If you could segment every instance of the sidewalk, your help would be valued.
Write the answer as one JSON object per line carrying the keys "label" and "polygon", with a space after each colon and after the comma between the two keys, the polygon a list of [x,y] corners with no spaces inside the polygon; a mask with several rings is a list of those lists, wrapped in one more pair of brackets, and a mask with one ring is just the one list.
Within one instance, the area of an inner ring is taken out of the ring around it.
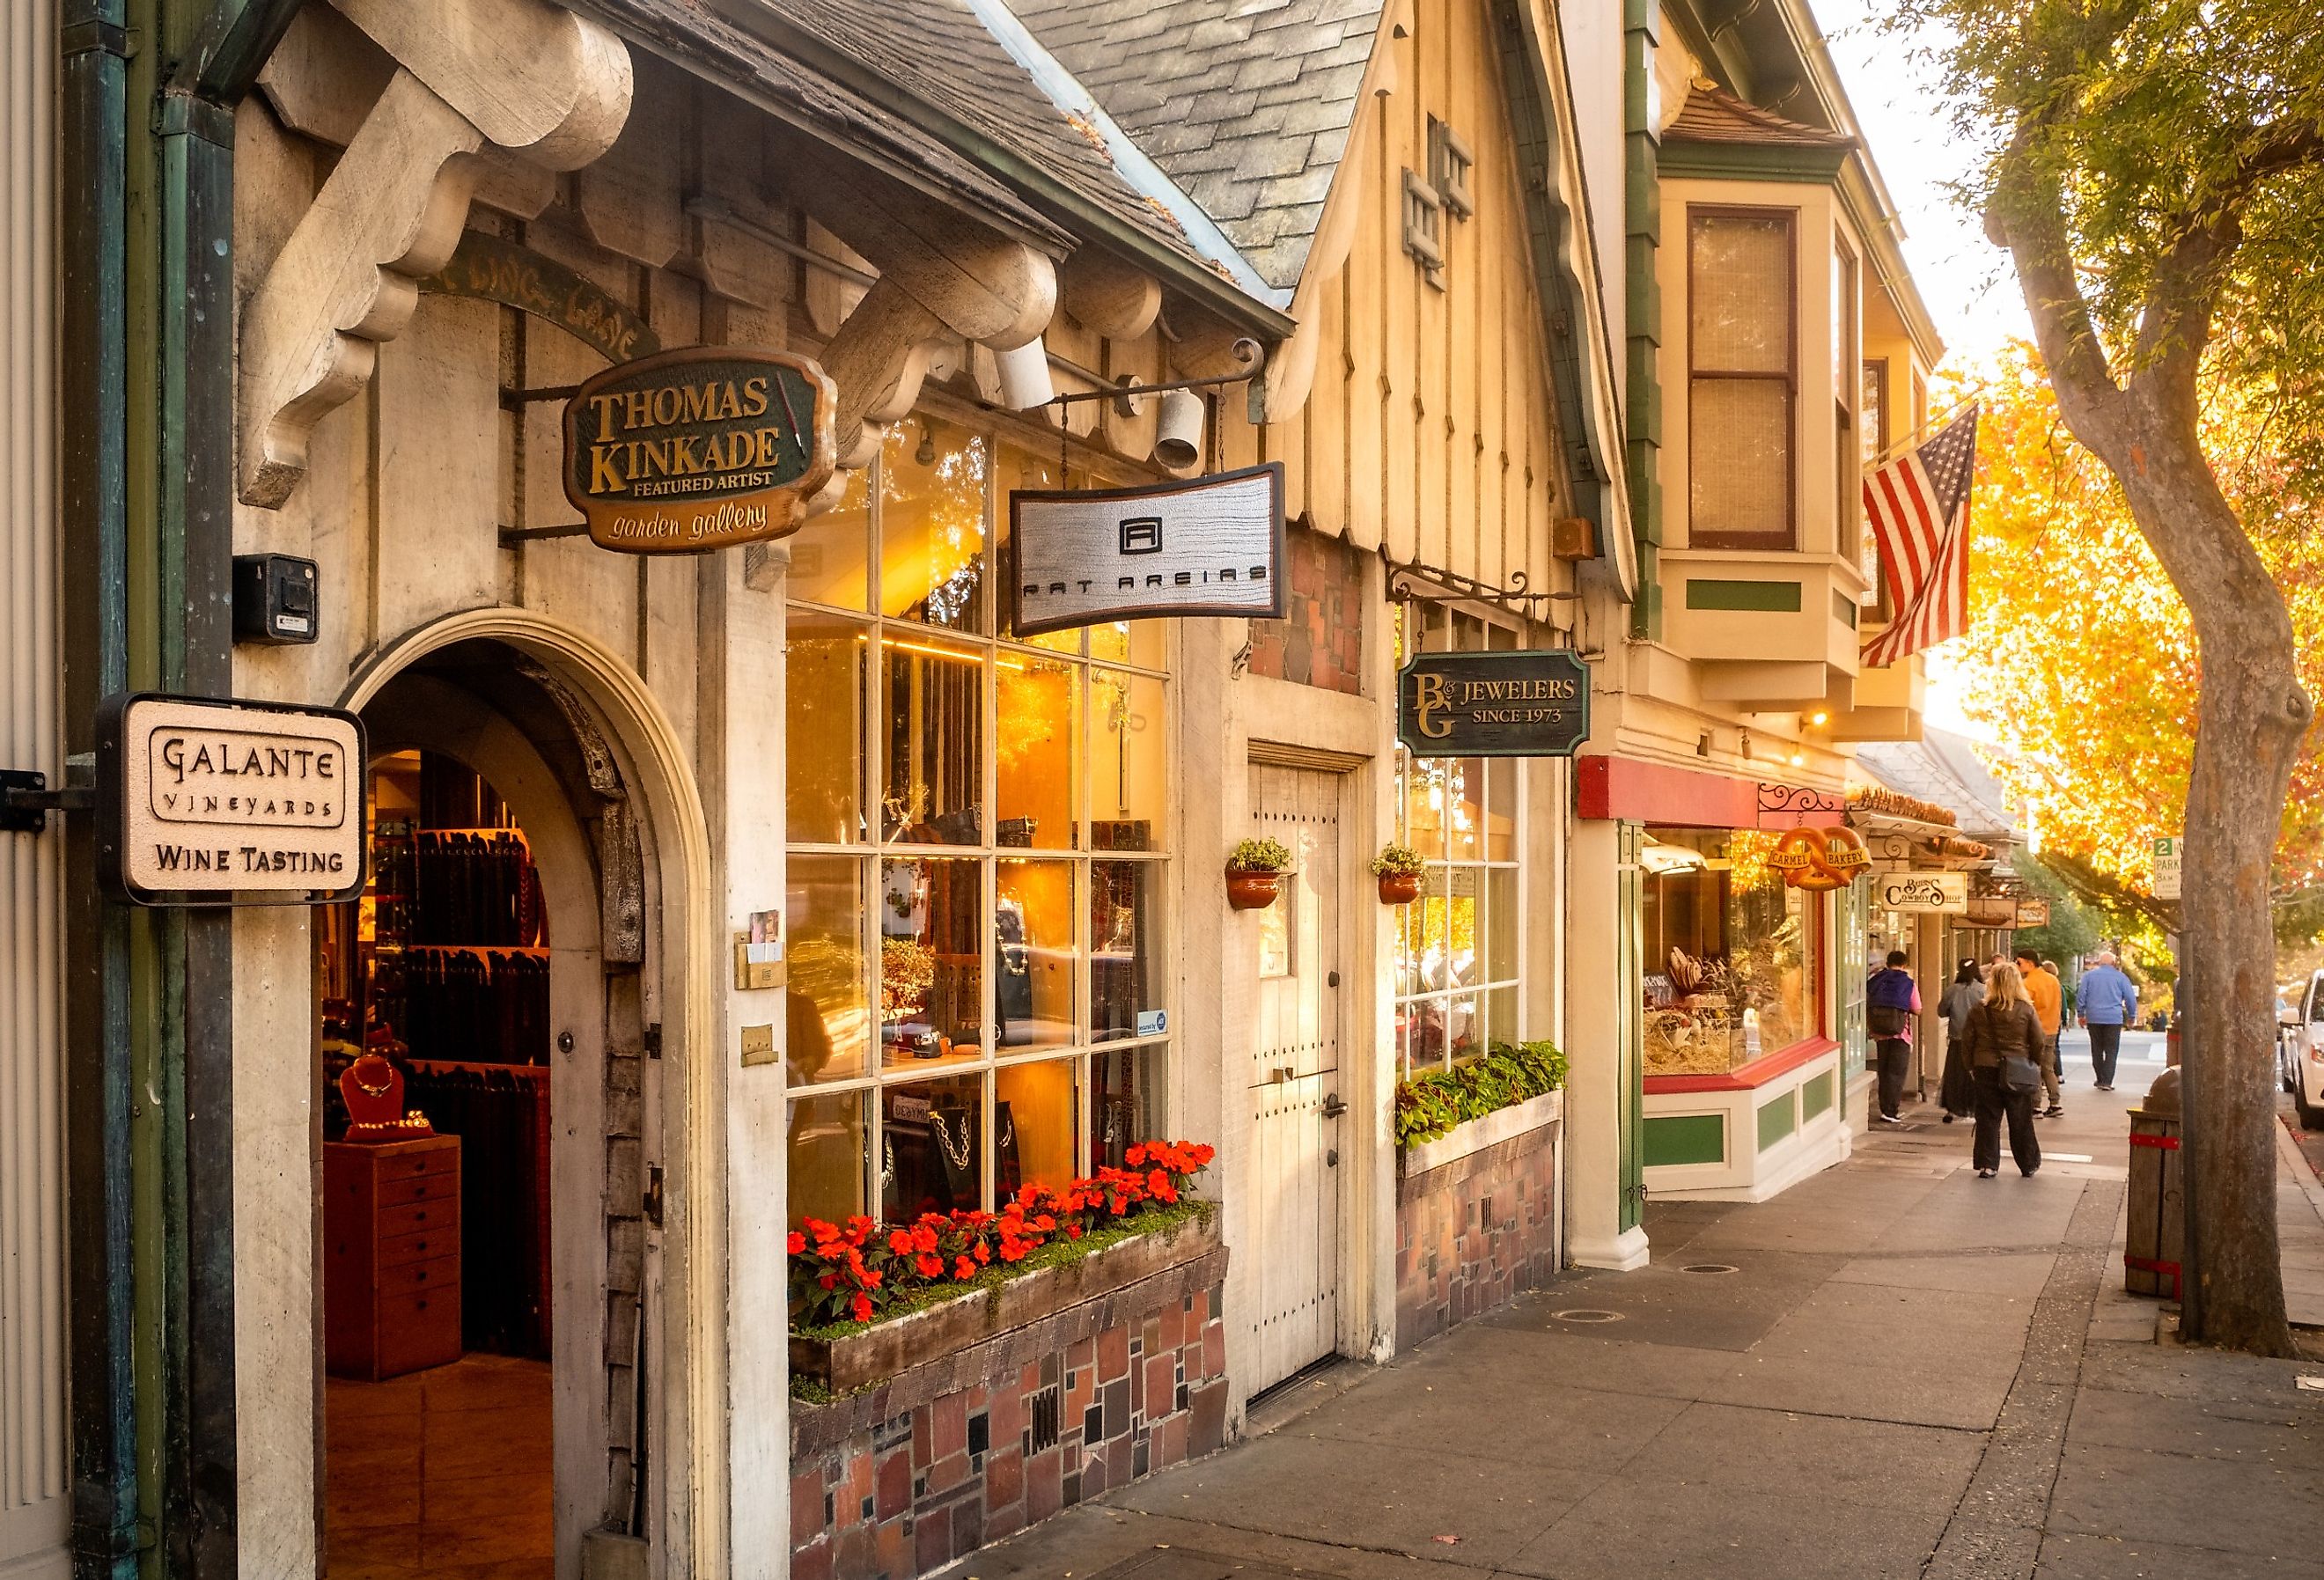
{"label": "sidewalk", "polygon": [[[2154,1069],[2128,1063],[2116,1094],[2097,1094],[2070,1050],[2066,1118],[2040,1124],[2048,1160],[2036,1178],[1978,1181],[1969,1168],[1969,1128],[1916,1110],[1907,1128],[1868,1139],[1852,1160],[1762,1206],[1658,1204],[1649,1213],[1655,1261],[1634,1274],[1581,1273],[1378,1370],[1350,1365],[1260,1413],[1281,1423],[1219,1455],[1126,1488],[955,1566],[958,1576],[1155,1580],[1277,1580],[1284,1575],[1411,1580],[1615,1580],[1616,1576],[2107,1580],[2324,1577],[2324,1394],[2296,1387],[2310,1367],[2157,1345],[2155,1304],[2120,1293],[2126,1121]],[[2287,1164],[2288,1198],[2315,1217],[2317,1270],[2324,1275],[2324,1226]]]}

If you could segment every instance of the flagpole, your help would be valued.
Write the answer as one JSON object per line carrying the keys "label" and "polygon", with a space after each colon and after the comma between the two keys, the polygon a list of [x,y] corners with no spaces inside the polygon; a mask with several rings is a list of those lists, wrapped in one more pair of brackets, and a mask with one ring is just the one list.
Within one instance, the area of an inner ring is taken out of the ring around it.
{"label": "flagpole", "polygon": [[1917,444],[1926,436],[1936,431],[1968,408],[1978,402],[1986,393],[1981,389],[1963,397],[1939,413],[1926,420],[1904,439],[1896,441],[1864,466],[1868,472],[1877,470]]}

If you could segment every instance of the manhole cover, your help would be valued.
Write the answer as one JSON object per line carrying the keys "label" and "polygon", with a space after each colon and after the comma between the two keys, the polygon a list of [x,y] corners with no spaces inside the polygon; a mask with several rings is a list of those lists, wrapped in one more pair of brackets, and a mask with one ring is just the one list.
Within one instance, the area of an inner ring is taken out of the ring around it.
{"label": "manhole cover", "polygon": [[1572,1308],[1550,1313],[1554,1320],[1581,1323],[1609,1323],[1623,1320],[1623,1314],[1610,1310],[1584,1308]]}
{"label": "manhole cover", "polygon": [[1735,1273],[1739,1270],[1736,1265],[1715,1262],[1702,1262],[1684,1265],[1680,1270],[1690,1274],[1717,1275]]}

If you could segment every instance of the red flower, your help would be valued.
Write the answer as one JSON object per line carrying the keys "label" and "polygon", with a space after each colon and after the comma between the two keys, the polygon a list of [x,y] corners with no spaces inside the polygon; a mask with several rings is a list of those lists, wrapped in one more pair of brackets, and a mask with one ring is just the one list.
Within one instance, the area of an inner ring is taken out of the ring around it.
{"label": "red flower", "polygon": [[968,1280],[975,1275],[977,1266],[965,1255],[956,1258],[954,1275],[956,1280]]}
{"label": "red flower", "polygon": [[872,1303],[868,1295],[860,1292],[853,1298],[852,1308],[854,1319],[860,1323],[868,1323],[871,1319],[873,1310]]}
{"label": "red flower", "polygon": [[805,1236],[798,1231],[792,1231],[787,1236],[787,1253],[795,1256],[801,1254],[805,1251],[806,1243]]}
{"label": "red flower", "polygon": [[924,1252],[915,1256],[915,1265],[919,1273],[925,1277],[933,1278],[939,1277],[945,1269],[941,1257]]}
{"label": "red flower", "polygon": [[925,1217],[913,1230],[911,1238],[916,1250],[922,1252],[930,1252],[936,1250],[939,1243],[937,1230]]}
{"label": "red flower", "polygon": [[973,1246],[973,1253],[977,1262],[983,1264],[989,1264],[991,1255],[991,1249],[989,1242],[980,1239]]}
{"label": "red flower", "polygon": [[1149,1150],[1146,1143],[1134,1143],[1127,1149],[1125,1155],[1126,1161],[1130,1166],[1136,1167],[1143,1164]]}
{"label": "red flower", "polygon": [[1082,1226],[1078,1224],[1069,1224],[1066,1228],[1066,1234],[1069,1240],[1076,1241],[1082,1237],[1084,1232]]}
{"label": "red flower", "polygon": [[913,1236],[909,1231],[899,1229],[890,1232],[888,1241],[889,1251],[899,1255],[906,1254],[913,1251]]}

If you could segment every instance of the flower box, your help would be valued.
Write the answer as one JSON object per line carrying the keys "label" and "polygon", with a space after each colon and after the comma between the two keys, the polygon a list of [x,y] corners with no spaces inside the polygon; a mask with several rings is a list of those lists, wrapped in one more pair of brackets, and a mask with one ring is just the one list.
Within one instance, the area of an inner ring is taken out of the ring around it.
{"label": "flower box", "polygon": [[1460,1124],[1446,1134],[1406,1149],[1400,1158],[1401,1173],[1407,1178],[1451,1164],[1499,1142],[1542,1129],[1563,1119],[1563,1089],[1547,1092]]}
{"label": "flower box", "polygon": [[1138,1234],[1074,1261],[1035,1268],[1021,1276],[827,1338],[792,1334],[788,1344],[793,1380],[809,1381],[835,1395],[844,1394],[1087,1301],[1097,1299],[1182,1263],[1217,1252],[1223,1259],[1214,1210],[1204,1207],[1148,1232]]}

